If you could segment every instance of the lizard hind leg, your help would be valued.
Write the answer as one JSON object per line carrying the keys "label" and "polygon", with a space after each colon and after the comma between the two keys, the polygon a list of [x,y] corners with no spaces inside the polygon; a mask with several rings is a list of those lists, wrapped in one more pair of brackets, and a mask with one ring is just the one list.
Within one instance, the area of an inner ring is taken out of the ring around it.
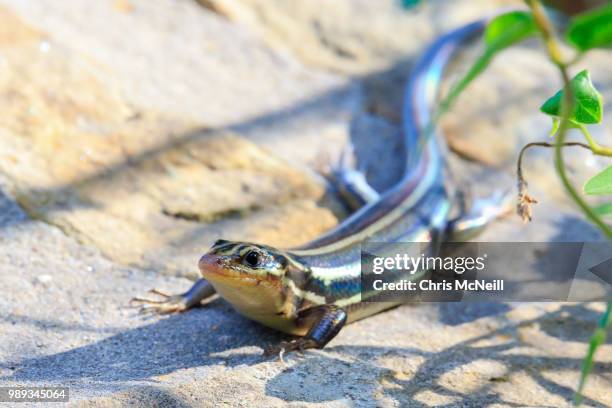
{"label": "lizard hind leg", "polygon": [[380,195],[367,181],[363,170],[357,168],[354,163],[354,150],[350,141],[343,151],[337,164],[328,166],[325,170],[321,171],[331,189],[339,195],[343,203],[350,212],[354,212],[366,205],[379,199]]}
{"label": "lizard hind leg", "polygon": [[491,222],[512,210],[514,202],[514,196],[509,192],[501,190],[497,190],[488,197],[471,200],[469,209],[467,202],[468,198],[464,193],[458,196],[460,212],[458,216],[450,220],[446,228],[444,240],[448,241],[459,242],[467,241],[472,239],[483,231]]}

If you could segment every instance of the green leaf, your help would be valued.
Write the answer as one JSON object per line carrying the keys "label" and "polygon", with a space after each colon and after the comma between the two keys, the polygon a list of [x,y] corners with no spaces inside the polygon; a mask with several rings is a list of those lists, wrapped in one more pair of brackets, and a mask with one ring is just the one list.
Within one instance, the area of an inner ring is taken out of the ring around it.
{"label": "green leaf", "polygon": [[[555,135],[558,131],[560,127],[561,122],[560,118],[556,117],[552,117],[552,126],[551,130],[549,134],[550,137],[554,137]],[[567,125],[567,129],[580,129],[580,125],[570,120]]]}
{"label": "green leaf", "polygon": [[584,187],[585,193],[591,195],[607,195],[612,194],[612,165],[605,169],[605,170],[588,180]]}
{"label": "green leaf", "polygon": [[598,215],[603,216],[612,215],[612,203],[607,203],[598,206],[594,208],[594,210]]}
{"label": "green leaf", "polygon": [[[577,74],[570,82],[573,98],[573,111],[569,118],[570,122],[577,124],[595,124],[601,122],[603,111],[602,97],[591,82],[589,71],[585,70]],[[560,117],[561,107],[563,100],[565,90],[561,90],[552,97],[547,100],[539,109],[544,113],[556,117]]]}
{"label": "green leaf", "polygon": [[436,120],[445,113],[452,105],[457,98],[473,80],[481,74],[488,66],[496,54],[504,49],[537,33],[537,27],[530,12],[522,11],[512,11],[498,16],[491,20],[485,29],[484,36],[485,49],[478,59],[474,63],[468,71],[451,89],[448,94],[440,104],[436,117]]}
{"label": "green leaf", "polygon": [[586,380],[592,370],[595,352],[605,342],[606,338],[606,329],[599,327],[601,328],[596,329],[590,340],[588,352],[583,364],[581,375],[580,382],[578,390],[576,397],[576,401],[579,405],[582,399],[582,393],[586,384]]}
{"label": "green leaf", "polygon": [[600,8],[580,14],[573,19],[570,24],[566,33],[566,37],[567,41],[580,51],[586,51],[595,48],[607,48],[612,47],[612,3]]}
{"label": "green leaf", "polygon": [[555,135],[559,129],[560,125],[560,120],[561,119],[553,117],[555,118],[552,118],[552,128],[549,134],[550,137],[556,136]]}
{"label": "green leaf", "polygon": [[488,52],[498,52],[508,47],[529,37],[538,31],[531,13],[523,11],[512,11],[498,16],[489,22],[484,34],[484,39]]}
{"label": "green leaf", "polygon": [[606,310],[602,316],[599,326],[595,331],[591,337],[587,354],[583,362],[580,381],[574,400],[574,405],[578,406],[582,403],[584,389],[588,377],[592,369],[596,351],[601,345],[605,343],[607,335],[606,329],[612,324],[612,302],[608,302]]}

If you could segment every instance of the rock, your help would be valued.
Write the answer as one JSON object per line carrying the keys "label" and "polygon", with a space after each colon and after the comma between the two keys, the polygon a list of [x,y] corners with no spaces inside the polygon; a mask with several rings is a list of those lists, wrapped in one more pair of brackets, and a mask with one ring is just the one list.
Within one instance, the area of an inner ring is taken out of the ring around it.
{"label": "rock", "polygon": [[[0,292],[0,329],[4,335],[0,348],[0,385],[69,385],[72,405],[99,407],[148,406],[294,406],[401,406],[442,403],[475,407],[487,403],[527,405],[563,405],[571,398],[589,337],[601,314],[602,304],[436,304],[408,305],[347,326],[327,349],[286,356],[286,364],[260,356],[264,346],[282,340],[279,335],[238,315],[223,300],[216,300],[205,307],[176,316],[144,318],[128,307],[129,298],[154,286],[170,291],[184,290],[189,281],[123,267],[102,257],[98,251],[81,245],[52,226],[26,219],[6,196],[0,200],[0,214],[15,214],[0,224]],[[610,404],[610,379],[605,376],[607,366],[612,363],[612,347],[605,345],[600,349],[587,390],[587,404],[600,407]],[[45,291],[29,282],[46,273],[54,277]],[[380,327],[385,327],[385,335],[380,337]]]}
{"label": "rock", "polygon": [[[0,72],[0,107],[6,112],[0,125],[0,170],[10,177],[20,203],[33,216],[54,224],[85,242],[95,245],[107,256],[123,263],[183,275],[193,271],[194,260],[219,236],[219,227],[213,223],[223,218],[239,218],[251,213],[263,212],[252,218],[250,233],[240,226],[238,235],[226,224],[222,235],[253,241],[277,233],[293,238],[269,243],[291,245],[304,242],[334,225],[335,219],[329,211],[314,204],[323,198],[324,188],[305,170],[308,148],[295,166],[290,166],[281,144],[272,141],[256,144],[246,135],[271,120],[279,121],[293,113],[280,113],[276,110],[340,82],[324,74],[313,74],[287,64],[279,64],[271,71],[272,55],[262,55],[263,45],[231,26],[218,22],[227,31],[228,39],[234,36],[255,48],[250,64],[266,73],[267,88],[275,91],[267,97],[260,94],[248,104],[247,87],[236,94],[230,87],[210,89],[211,79],[198,80],[194,70],[193,88],[157,87],[162,72],[168,74],[167,83],[182,83],[190,74],[172,79],[178,72],[166,72],[167,63],[147,70],[147,77],[133,71],[143,53],[158,56],[158,50],[147,45],[135,57],[133,48],[117,50],[112,67],[105,66],[104,55],[81,54],[79,40],[69,42],[57,24],[68,30],[79,28],[58,20],[77,11],[52,7],[43,27],[35,30],[8,8],[0,15],[13,37],[3,50],[4,67]],[[142,23],[155,15],[170,21],[173,16],[163,16],[157,6],[144,6],[124,17],[100,4],[99,15],[109,14]],[[97,34],[88,40],[98,52],[108,51],[117,38],[99,26]],[[324,121],[329,126],[349,126],[348,119],[340,119],[332,112],[305,114],[305,120]],[[207,54],[192,52],[188,66],[202,65],[201,78],[210,77],[213,71],[206,72]],[[197,27],[197,20],[182,31],[167,30],[164,41],[177,41]],[[197,119],[175,105],[170,110],[163,104],[172,99],[183,105],[202,107]],[[163,89],[162,94],[145,96],[130,88],[134,82],[151,84],[144,90]],[[213,18],[197,8],[185,6],[180,12],[205,21]],[[223,118],[211,111],[218,111],[224,97],[237,102]],[[282,85],[289,80],[285,75],[295,75],[294,83],[303,84],[303,91]],[[206,116],[212,115],[218,125],[228,130],[215,130],[206,125]],[[25,9],[32,19],[45,8],[38,4]],[[172,65],[192,51],[176,46],[173,52],[178,54]],[[229,63],[236,70],[244,69],[244,63]],[[334,100],[351,98],[340,91]],[[256,80],[252,93],[265,84]],[[299,220],[289,210],[299,208]],[[45,30],[52,30],[56,35],[51,39]],[[216,73],[230,75],[226,67]],[[171,248],[167,259],[159,256]],[[191,250],[185,252],[187,236]],[[260,75],[250,68],[250,75]],[[274,131],[266,135],[275,138]]]}
{"label": "rock", "polygon": [[[502,6],[517,5],[521,2],[511,0],[481,1],[458,1],[439,4],[425,2],[407,12],[400,9],[395,0],[382,0],[377,2],[341,0],[330,3],[324,0],[316,0],[307,2],[275,0],[197,0],[206,8],[236,23],[242,24],[257,33],[273,47],[288,49],[308,65],[325,68],[345,73],[362,74],[388,68],[407,56],[415,55],[436,36],[452,28],[494,11]],[[445,18],[437,18],[442,13]]]}
{"label": "rock", "polygon": [[[402,174],[400,111],[404,81],[416,56],[431,39],[447,30],[515,0],[426,2],[407,12],[398,11],[393,2],[216,0],[7,1],[0,2],[0,205],[0,385],[69,385],[73,406],[159,406],[346,407],[434,405],[564,405],[572,398],[589,338],[604,308],[600,303],[499,304],[495,303],[407,305],[347,326],[327,348],[288,356],[286,365],[261,356],[262,349],[285,338],[238,315],[222,298],[180,316],[142,317],[129,307],[129,299],[155,287],[174,294],[186,290],[197,273],[196,260],[215,238],[250,240],[286,247],[302,244],[335,225],[343,214],[315,171],[336,161],[350,139],[354,146],[358,166],[365,169],[369,181],[380,191],[390,188]],[[448,155],[459,185],[480,195],[515,184],[511,168],[520,144],[546,135],[549,121],[536,112],[539,98],[556,90],[554,76],[532,43],[504,53],[468,91],[443,124],[456,155]],[[542,203],[534,208],[534,222],[525,226],[513,215],[494,224],[480,239],[487,240],[563,241],[601,239],[599,233],[568,205],[553,173],[549,153],[531,153],[526,167],[532,190]],[[605,344],[599,351],[586,391],[588,406],[610,406],[612,348]],[[604,89],[609,55],[595,52],[585,62]],[[576,181],[602,164],[568,152]],[[479,49],[475,46],[453,67],[446,88]],[[603,142],[610,135],[596,127],[595,136]]]}
{"label": "rock", "polygon": [[[441,122],[451,148],[465,158],[499,168],[506,168],[513,171],[520,148],[531,141],[553,142],[549,135],[552,127],[550,118],[540,112],[539,108],[546,99],[554,94],[562,87],[558,72],[546,58],[539,43],[530,41],[525,44],[507,50],[500,54],[483,74],[471,84],[457,101],[453,109]],[[552,163],[552,149],[535,148],[528,153],[525,163],[530,178],[543,178],[538,184],[547,188],[547,192],[560,199],[562,190],[555,181],[556,175],[551,171],[541,171]],[[587,68],[591,71],[596,85],[603,93],[604,100],[612,99],[612,94],[605,85],[605,67],[612,62],[609,54],[595,52],[587,55],[574,72]],[[592,155],[579,148],[566,148],[566,155],[569,166],[575,174],[578,183],[594,173],[597,164],[586,159]],[[612,144],[612,136],[600,125],[588,127],[601,144]],[[476,47],[466,53],[456,65],[465,71],[482,47]],[[446,81],[448,87],[461,75],[454,72]],[[578,132],[570,132],[570,139],[581,140]],[[610,123],[612,115],[607,111],[603,123]]]}

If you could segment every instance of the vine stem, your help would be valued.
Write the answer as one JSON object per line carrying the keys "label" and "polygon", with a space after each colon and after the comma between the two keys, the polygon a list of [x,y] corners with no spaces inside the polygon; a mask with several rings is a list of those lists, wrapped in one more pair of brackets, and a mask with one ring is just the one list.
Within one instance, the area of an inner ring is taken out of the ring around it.
{"label": "vine stem", "polygon": [[[569,127],[569,115],[573,108],[573,98],[568,71],[568,65],[563,61],[558,43],[551,24],[542,5],[539,0],[525,0],[532,12],[537,26],[542,35],[550,58],[560,71],[565,90],[561,110],[561,120],[559,132],[555,144],[555,166],[558,174],[566,190],[574,201],[591,221],[597,225],[608,238],[612,238],[612,230],[599,216],[580,196],[567,177],[563,155],[563,150],[566,134]],[[612,302],[608,302],[606,312],[599,329],[595,332],[591,338],[589,350],[583,364],[583,370],[574,401],[574,405],[580,405],[588,374],[592,367],[595,350],[605,341],[606,333],[606,328],[609,324],[612,307]],[[592,150],[595,143],[586,129],[582,130]]]}
{"label": "vine stem", "polygon": [[558,174],[564,187],[570,196],[590,221],[597,225],[608,238],[612,238],[612,230],[600,217],[580,196],[570,181],[566,172],[566,168],[563,156],[563,147],[565,143],[565,139],[569,125],[569,115],[573,106],[573,95],[571,87],[569,86],[570,80],[568,72],[568,67],[563,59],[560,46],[556,38],[550,21],[542,5],[539,0],[524,0],[532,12],[537,27],[541,34],[549,56],[551,60],[558,68],[562,78],[565,92],[561,109],[561,121],[555,146],[555,166]]}
{"label": "vine stem", "polygon": [[599,145],[592,137],[588,131],[585,125],[579,125],[579,129],[589,144],[593,153],[601,156],[605,156],[612,157],[612,148],[604,146]]}
{"label": "vine stem", "polygon": [[[518,191],[517,212],[522,218],[525,221],[531,221],[532,217],[532,213],[531,204],[535,204],[539,202],[527,193],[528,184],[523,174],[523,162],[524,156],[527,150],[533,147],[540,147],[555,148],[556,144],[545,142],[533,142],[525,145],[520,151],[517,162],[517,187]],[[563,147],[570,147],[577,146],[592,151],[592,147],[584,143],[576,142],[565,142]]]}
{"label": "vine stem", "polygon": [[[519,182],[525,182],[523,175],[522,165],[523,157],[527,150],[533,147],[539,147],[556,148],[556,143],[554,144],[546,142],[532,142],[527,144],[521,149],[517,162],[517,173]],[[575,146],[584,148],[588,150],[593,151],[593,147],[584,143],[576,142],[566,142],[562,145],[565,147],[573,147]]]}

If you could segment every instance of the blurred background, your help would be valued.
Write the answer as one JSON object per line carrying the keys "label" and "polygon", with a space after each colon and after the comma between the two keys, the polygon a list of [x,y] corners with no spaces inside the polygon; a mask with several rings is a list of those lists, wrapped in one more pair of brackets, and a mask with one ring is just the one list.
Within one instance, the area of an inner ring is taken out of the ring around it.
{"label": "blurred background", "polygon": [[[335,195],[328,191],[318,171],[337,161],[349,142],[355,147],[355,160],[374,187],[383,192],[399,179],[403,163],[400,116],[404,84],[416,59],[430,42],[449,30],[503,8],[524,7],[519,0],[396,1],[392,0],[0,0],[0,334],[0,382],[70,384],[81,399],[136,389],[122,401],[168,398],[176,403],[196,396],[241,402],[282,406],[286,402],[321,404],[347,399],[355,406],[439,403],[479,404],[482,400],[558,406],[570,399],[587,342],[602,305],[534,305],[513,309],[504,305],[426,305],[402,308],[349,327],[339,336],[332,357],[322,354],[286,372],[270,363],[256,364],[261,345],[280,338],[235,314],[225,303],[164,320],[141,321],[125,307],[129,298],[156,286],[175,292],[186,289],[197,274],[196,261],[216,238],[250,240],[288,248],[306,242],[337,224],[346,214]],[[449,161],[456,180],[478,196],[499,188],[514,190],[516,154],[526,142],[547,139],[551,121],[537,110],[542,102],[560,88],[560,80],[535,39],[503,52],[461,98],[441,126],[451,150]],[[599,233],[572,208],[554,173],[551,151],[532,151],[525,162],[525,175],[539,204],[534,207],[534,221],[526,225],[513,214],[493,225],[480,239],[494,241],[579,241],[599,239]],[[612,53],[593,50],[574,69],[588,68],[605,101],[604,125],[591,127],[593,136],[603,144],[611,145]],[[589,393],[592,405],[609,405],[611,348],[603,347],[596,370]],[[578,186],[606,164],[581,150],[567,155],[572,178]],[[326,378],[346,369],[346,360],[358,368],[346,384],[316,384],[313,396],[296,385],[308,378]],[[443,91],[464,72],[481,50],[478,40],[450,66]],[[564,17],[604,1],[549,1],[562,25]],[[527,397],[517,397],[517,390],[529,390]],[[379,339],[380,326],[389,332]]]}
{"label": "blurred background", "polygon": [[[331,227],[344,215],[334,196],[327,193],[317,173],[323,165],[334,164],[349,141],[355,146],[357,163],[374,186],[382,191],[397,182],[402,166],[400,116],[404,83],[413,62],[427,44],[445,31],[504,7],[522,6],[520,1],[423,1],[408,5],[390,1],[164,0],[146,2],[130,0],[41,2],[1,2],[0,15],[0,171],[5,175],[21,206],[33,217],[47,221],[118,262],[174,275],[195,275],[194,260],[217,238],[252,240],[287,247],[305,242]],[[512,168],[522,144],[546,137],[550,121],[538,112],[539,104],[560,87],[557,76],[535,40],[506,51],[466,93],[442,125],[457,162],[456,173],[475,186],[488,185],[473,173],[493,174],[480,165],[501,170],[493,182],[513,189]],[[551,168],[549,152],[536,152],[527,162],[527,177],[534,189],[543,189],[541,201],[567,203]],[[599,90],[610,93],[609,54],[593,53],[581,63],[589,68]],[[598,165],[587,153],[572,152],[578,183]],[[480,51],[477,42],[449,72],[447,83],[454,81]],[[572,14],[594,2],[554,2],[556,6]],[[527,239],[549,240],[551,232],[520,232]],[[535,208],[538,225],[569,221],[549,220]],[[611,137],[602,125],[593,131],[602,142]],[[508,232],[495,232],[499,240]]]}

